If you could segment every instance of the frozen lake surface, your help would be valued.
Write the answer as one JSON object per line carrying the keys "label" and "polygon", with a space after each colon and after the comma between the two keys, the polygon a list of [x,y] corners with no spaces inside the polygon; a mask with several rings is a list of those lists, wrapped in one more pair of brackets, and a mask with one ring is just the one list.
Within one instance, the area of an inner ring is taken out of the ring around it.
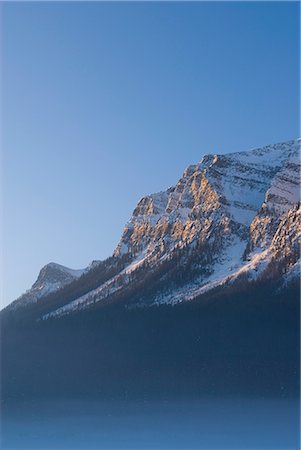
{"label": "frozen lake surface", "polygon": [[249,399],[227,399],[213,400],[207,399],[202,401],[129,402],[123,401],[50,401],[16,404],[2,408],[2,436],[1,449],[34,449],[71,450],[108,449],[122,450],[179,449],[184,450],[243,449],[275,449],[299,449],[299,403],[293,400]]}

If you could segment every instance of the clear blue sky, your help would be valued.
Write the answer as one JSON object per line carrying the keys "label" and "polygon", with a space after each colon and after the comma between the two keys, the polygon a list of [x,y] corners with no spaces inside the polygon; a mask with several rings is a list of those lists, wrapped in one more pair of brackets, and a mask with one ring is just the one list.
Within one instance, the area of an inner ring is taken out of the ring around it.
{"label": "clear blue sky", "polygon": [[4,213],[4,305],[12,300],[33,284],[41,266],[53,261],[75,268],[85,267],[92,259],[103,259],[111,254],[136,203],[145,194],[161,190],[175,183],[187,165],[199,161],[203,154],[241,150],[298,137],[299,133],[299,48],[298,3],[292,3],[85,3],[33,3],[2,3],[3,44],[2,48]]}

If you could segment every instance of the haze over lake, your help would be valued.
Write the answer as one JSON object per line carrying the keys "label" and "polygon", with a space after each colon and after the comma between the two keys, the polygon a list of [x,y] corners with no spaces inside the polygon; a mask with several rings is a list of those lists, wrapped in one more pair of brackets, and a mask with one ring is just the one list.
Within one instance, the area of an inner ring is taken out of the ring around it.
{"label": "haze over lake", "polygon": [[298,402],[294,400],[252,399],[206,399],[202,401],[136,402],[127,401],[101,402],[75,400],[71,401],[57,401],[25,403],[4,411],[2,430],[2,450],[14,449],[40,450],[44,449],[53,450],[67,449],[78,450],[102,449],[107,450],[145,450],[161,449],[230,450],[257,449],[264,450],[297,449],[299,444],[299,434],[298,430],[299,416]]}

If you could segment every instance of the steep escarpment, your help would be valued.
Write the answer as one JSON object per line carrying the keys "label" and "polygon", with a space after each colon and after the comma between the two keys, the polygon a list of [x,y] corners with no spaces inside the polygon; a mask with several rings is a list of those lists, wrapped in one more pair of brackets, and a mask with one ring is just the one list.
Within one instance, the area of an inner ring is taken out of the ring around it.
{"label": "steep escarpment", "polygon": [[214,224],[223,221],[240,235],[245,236],[249,226],[264,201],[265,195],[276,173],[281,169],[284,162],[290,155],[293,149],[289,145],[284,148],[280,145],[273,147],[267,147],[261,151],[257,150],[226,155],[209,155],[204,157],[199,164],[191,166],[186,170],[176,186],[165,191],[143,198],[135,209],[131,218],[115,251],[116,255],[127,252],[131,252],[135,255],[142,251],[150,254],[155,247],[170,250],[175,244],[186,244],[191,242],[197,237],[206,237]]}
{"label": "steep escarpment", "polygon": [[297,204],[300,199],[300,150],[296,145],[292,150],[283,166],[275,176],[272,181],[271,186],[266,193],[266,197],[261,209],[252,222],[250,228],[251,233],[250,248],[263,247],[270,243],[283,216],[293,205]]}

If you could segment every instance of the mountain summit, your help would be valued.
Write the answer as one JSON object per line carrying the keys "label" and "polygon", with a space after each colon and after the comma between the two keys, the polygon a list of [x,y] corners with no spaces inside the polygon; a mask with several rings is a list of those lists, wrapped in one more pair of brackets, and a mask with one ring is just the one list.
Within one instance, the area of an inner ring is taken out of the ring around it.
{"label": "mountain summit", "polygon": [[44,267],[33,287],[5,309],[9,311],[36,307],[39,318],[48,319],[116,302],[122,302],[128,307],[142,307],[161,304],[171,304],[193,300],[215,289],[225,289],[238,283],[245,283],[274,278],[276,289],[282,289],[299,275],[301,226],[300,218],[300,139],[246,151],[219,155],[205,155],[198,164],[189,166],[175,186],[161,192],[144,197],[137,204],[112,257],[104,261],[94,262],[86,269],[75,271],[53,263]]}

